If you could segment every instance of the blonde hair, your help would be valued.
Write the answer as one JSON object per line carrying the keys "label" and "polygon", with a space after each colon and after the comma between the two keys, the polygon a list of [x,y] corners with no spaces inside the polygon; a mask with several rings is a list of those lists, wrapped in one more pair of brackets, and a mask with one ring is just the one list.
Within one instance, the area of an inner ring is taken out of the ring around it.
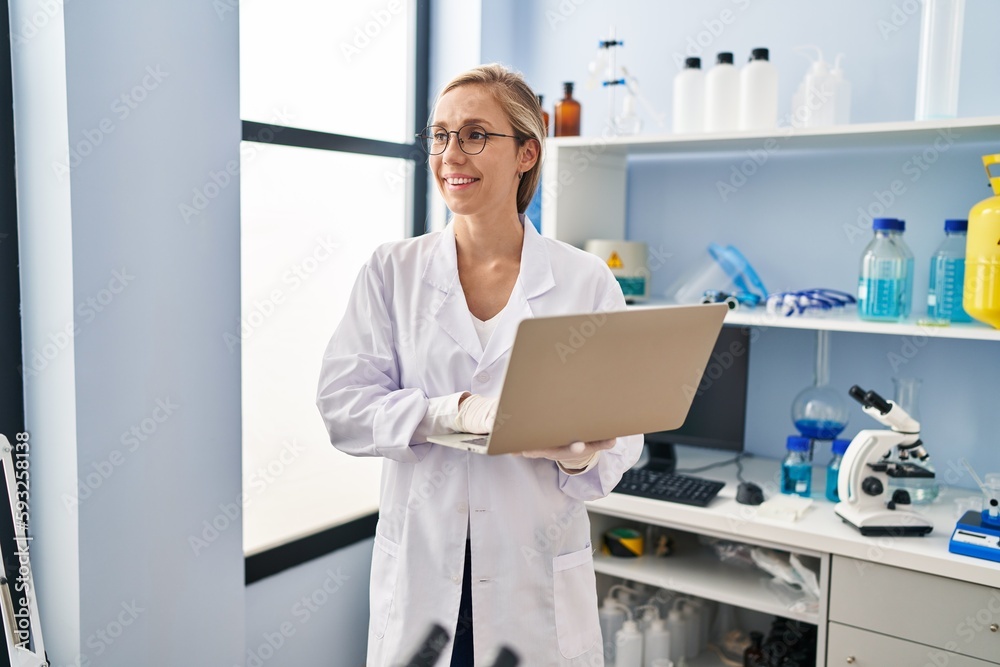
{"label": "blonde hair", "polygon": [[432,114],[442,96],[459,87],[467,85],[481,85],[488,89],[503,111],[521,142],[533,139],[538,143],[538,155],[534,166],[521,176],[517,192],[517,213],[524,213],[534,195],[540,181],[545,132],[540,106],[536,95],[528,85],[522,74],[497,63],[479,66],[458,75],[445,85],[436,98]]}

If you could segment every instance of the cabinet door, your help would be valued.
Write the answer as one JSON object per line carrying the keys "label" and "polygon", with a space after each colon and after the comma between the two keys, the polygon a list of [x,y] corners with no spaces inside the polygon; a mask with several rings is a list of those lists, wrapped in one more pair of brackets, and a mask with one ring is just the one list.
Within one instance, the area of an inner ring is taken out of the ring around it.
{"label": "cabinet door", "polygon": [[916,642],[952,652],[988,660],[1000,660],[1000,590],[971,583],[835,555],[832,566],[831,576],[829,620]]}
{"label": "cabinet door", "polygon": [[997,664],[949,652],[933,647],[903,640],[831,622],[829,628],[827,639],[827,667],[837,667],[849,665],[853,667],[990,667]]}

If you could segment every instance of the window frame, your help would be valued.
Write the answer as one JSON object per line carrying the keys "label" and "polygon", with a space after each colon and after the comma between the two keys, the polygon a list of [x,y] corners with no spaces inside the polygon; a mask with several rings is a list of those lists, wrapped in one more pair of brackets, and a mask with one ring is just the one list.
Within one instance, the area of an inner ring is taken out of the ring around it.
{"label": "window frame", "polygon": [[[428,230],[428,170],[419,168],[427,157],[416,138],[410,143],[399,143],[242,120],[242,141],[410,160],[414,162],[410,209],[411,215],[410,236],[420,236]],[[251,584],[295,566],[374,537],[377,513],[371,514],[292,540],[245,558],[245,585]],[[425,126],[429,113],[430,46],[430,0],[416,0],[415,5],[414,83],[413,132]]]}

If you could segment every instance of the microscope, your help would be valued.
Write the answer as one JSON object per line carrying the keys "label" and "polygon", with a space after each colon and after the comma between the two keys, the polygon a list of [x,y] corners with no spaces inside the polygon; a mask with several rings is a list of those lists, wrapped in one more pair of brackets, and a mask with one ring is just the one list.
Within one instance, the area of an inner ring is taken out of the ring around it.
{"label": "microscope", "polygon": [[[899,488],[890,494],[888,479],[933,477],[934,473],[908,460],[915,458],[923,461],[928,456],[919,438],[920,424],[898,405],[885,399],[874,391],[866,391],[854,384],[848,394],[861,404],[864,412],[892,430],[862,430],[853,439],[844,456],[838,479],[838,493],[842,501],[835,506],[835,512],[842,520],[858,529],[863,536],[922,536],[932,531],[932,522],[913,510],[908,492]],[[899,462],[889,460],[894,448],[898,454]]]}

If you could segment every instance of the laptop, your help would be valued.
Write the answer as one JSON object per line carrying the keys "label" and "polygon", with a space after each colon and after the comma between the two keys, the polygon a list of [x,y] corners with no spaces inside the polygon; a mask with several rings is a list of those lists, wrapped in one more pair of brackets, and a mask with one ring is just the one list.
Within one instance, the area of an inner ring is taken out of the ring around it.
{"label": "laptop", "polygon": [[678,429],[684,422],[729,308],[725,303],[632,309],[623,311],[526,319],[519,324],[502,387],[493,432],[487,435],[456,433],[430,436],[428,442],[490,455],[517,453],[566,445],[576,441],[595,441],[628,435]]}

